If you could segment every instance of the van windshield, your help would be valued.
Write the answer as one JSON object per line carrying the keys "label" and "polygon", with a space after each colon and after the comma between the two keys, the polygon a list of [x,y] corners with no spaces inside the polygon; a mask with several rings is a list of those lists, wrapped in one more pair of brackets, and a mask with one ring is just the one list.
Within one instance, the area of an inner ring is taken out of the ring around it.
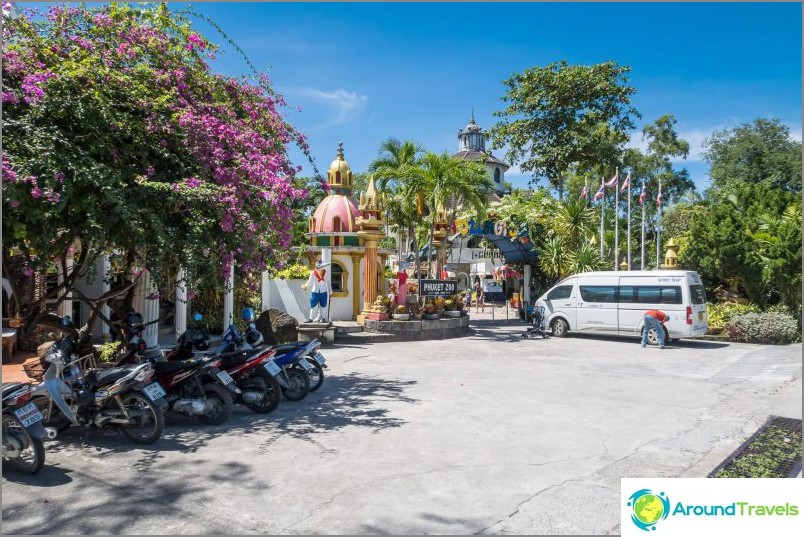
{"label": "van windshield", "polygon": [[705,304],[706,300],[704,288],[702,285],[690,285],[690,289],[691,299],[692,304],[697,305]]}

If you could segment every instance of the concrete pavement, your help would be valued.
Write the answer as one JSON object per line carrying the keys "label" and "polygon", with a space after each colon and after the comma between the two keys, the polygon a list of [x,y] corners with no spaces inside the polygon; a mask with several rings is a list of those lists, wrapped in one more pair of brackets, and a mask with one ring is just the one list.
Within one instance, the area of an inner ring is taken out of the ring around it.
{"label": "concrete pavement", "polygon": [[121,434],[95,432],[85,442],[73,432],[47,444],[47,466],[36,477],[4,473],[2,522],[4,533],[129,533],[152,534],[234,533],[308,534],[313,533],[462,533],[598,534],[619,533],[620,477],[704,477],[772,414],[801,419],[801,344],[781,347],[684,341],[665,350],[641,349],[637,339],[575,337],[521,340],[522,325],[498,325],[479,320],[473,336],[459,339],[337,347],[324,351],[330,367],[323,387],[300,402],[283,401],[276,413],[262,417],[238,406],[230,423],[208,428],[182,418],[169,419],[163,439],[145,448],[129,444]]}

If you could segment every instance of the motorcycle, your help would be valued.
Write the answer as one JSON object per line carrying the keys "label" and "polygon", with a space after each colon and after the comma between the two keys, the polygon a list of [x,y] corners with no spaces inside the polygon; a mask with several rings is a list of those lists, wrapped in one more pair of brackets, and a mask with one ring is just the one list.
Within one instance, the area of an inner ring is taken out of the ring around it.
{"label": "motorcycle", "polygon": [[117,364],[148,363],[154,368],[158,380],[165,389],[168,412],[175,412],[189,417],[193,417],[206,424],[217,425],[224,423],[231,415],[234,403],[233,397],[239,394],[240,390],[235,386],[234,379],[225,371],[221,369],[222,361],[216,356],[194,356],[192,352],[193,348],[203,350],[208,348],[208,336],[192,330],[188,330],[178,338],[176,347],[165,353],[159,350],[147,354],[141,336],[144,326],[141,315],[137,313],[128,314],[123,324],[126,347],[117,360]]}
{"label": "motorcycle", "polygon": [[155,371],[149,364],[101,369],[92,369],[86,366],[93,359],[91,354],[79,358],[76,351],[86,347],[91,338],[86,327],[76,331],[69,316],[62,318],[62,327],[70,333],[53,343],[42,360],[49,364],[43,378],[43,382],[32,389],[32,401],[43,415],[46,423],[61,431],[72,425],[80,426],[86,429],[108,427],[118,428],[134,443],[150,445],[161,437],[164,425],[165,392],[159,383],[151,381]]}
{"label": "motorcycle", "polygon": [[45,428],[43,424],[44,418],[35,404],[31,402],[31,385],[27,383],[12,382],[2,384],[2,455],[4,462],[13,469],[24,473],[31,474],[38,472],[43,466],[45,461],[44,438],[52,439],[56,437],[56,430],[52,428]]}
{"label": "motorcycle", "polygon": [[[283,384],[288,385],[287,381],[282,377],[282,371],[272,360],[276,350],[269,348],[258,348],[264,338],[258,330],[250,330],[243,338],[234,325],[230,325],[224,335],[220,346],[214,351],[222,361],[222,367],[233,377],[240,394],[235,397],[235,402],[246,406],[255,413],[270,413],[278,407],[281,399],[281,388]],[[195,318],[200,320],[200,313]]]}

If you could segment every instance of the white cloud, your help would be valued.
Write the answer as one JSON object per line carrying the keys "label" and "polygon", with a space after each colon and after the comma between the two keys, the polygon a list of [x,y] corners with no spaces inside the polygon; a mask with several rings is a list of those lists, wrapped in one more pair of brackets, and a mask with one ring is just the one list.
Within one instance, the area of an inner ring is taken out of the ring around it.
{"label": "white cloud", "polygon": [[355,92],[348,91],[342,88],[335,89],[330,91],[325,91],[313,88],[304,88],[297,92],[299,96],[310,99],[317,103],[332,109],[334,113],[334,117],[319,127],[332,126],[349,122],[367,107],[368,97]]}

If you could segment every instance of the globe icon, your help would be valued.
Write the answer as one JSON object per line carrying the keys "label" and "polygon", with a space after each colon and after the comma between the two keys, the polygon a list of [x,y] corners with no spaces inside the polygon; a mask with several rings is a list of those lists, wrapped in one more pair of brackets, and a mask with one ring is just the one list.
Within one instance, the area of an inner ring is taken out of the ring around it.
{"label": "globe icon", "polygon": [[633,512],[635,517],[641,522],[646,525],[654,524],[661,518],[664,513],[664,506],[660,498],[653,494],[645,494],[636,499],[633,505]]}

